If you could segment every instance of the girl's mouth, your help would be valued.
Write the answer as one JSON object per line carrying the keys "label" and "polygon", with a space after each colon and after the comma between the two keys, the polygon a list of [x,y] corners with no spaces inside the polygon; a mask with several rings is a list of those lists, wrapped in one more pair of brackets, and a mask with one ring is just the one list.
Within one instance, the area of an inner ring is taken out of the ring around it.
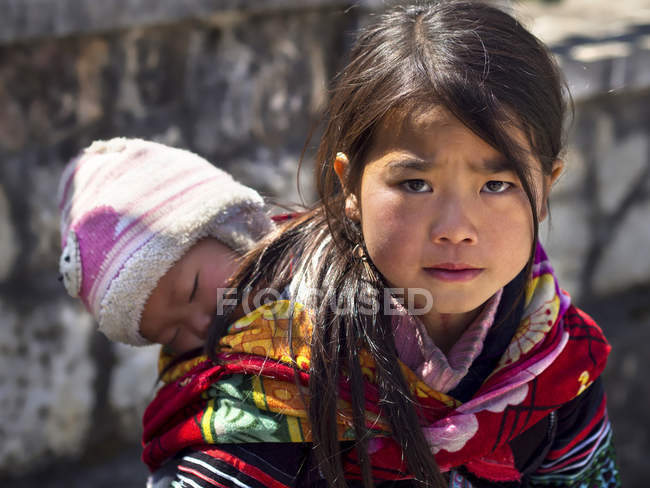
{"label": "girl's mouth", "polygon": [[462,282],[469,281],[477,277],[483,270],[483,269],[460,263],[442,263],[431,267],[424,268],[425,272],[436,279],[447,282]]}

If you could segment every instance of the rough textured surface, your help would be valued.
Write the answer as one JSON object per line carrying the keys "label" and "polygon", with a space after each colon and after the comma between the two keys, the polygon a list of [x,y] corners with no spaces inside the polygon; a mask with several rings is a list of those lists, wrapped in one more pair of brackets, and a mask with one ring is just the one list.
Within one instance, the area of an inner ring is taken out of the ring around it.
{"label": "rough textured surface", "polygon": [[9,202],[1,185],[0,187],[0,281],[2,281],[10,274],[18,252],[14,227],[11,217],[11,210]]}
{"label": "rough textured surface", "polygon": [[[143,137],[194,150],[280,202],[296,201],[296,167],[308,133],[327,94],[326,86],[345,56],[352,30],[369,19],[364,8],[345,9],[335,0],[275,0],[261,3],[252,0],[122,1],[108,11],[104,1],[0,0],[0,179],[0,479],[10,486],[143,486],[146,472],[139,460],[140,417],[155,382],[155,348],[135,349],[108,343],[76,302],[67,298],[56,279],[59,242],[55,190],[64,162],[93,140],[120,135]],[[647,108],[650,95],[650,14],[644,0],[614,6],[603,0],[566,0],[549,7],[526,2],[538,34],[551,42],[576,97],[576,116],[567,156],[567,171],[553,194],[553,228],[544,237],[565,287],[602,325],[615,348],[605,377],[625,487],[645,486],[650,466],[642,458],[650,447],[650,418],[644,408],[650,401],[650,390],[642,376],[650,367],[645,347],[650,330],[650,271],[646,251],[650,245],[650,121]],[[587,22],[599,7],[611,22],[600,32]],[[316,142],[308,146],[306,163]],[[366,1],[365,7],[381,3]]]}
{"label": "rough textured surface", "polygon": [[88,355],[87,344],[90,335],[94,333],[91,319],[71,304],[58,301],[19,314],[8,303],[0,303],[2,353],[0,357],[0,427],[3,441],[0,445],[0,457],[5,472],[18,473],[26,461],[33,463],[33,467],[46,466],[51,456],[79,456],[90,427],[90,413],[94,406],[93,382],[95,375],[95,369],[92,359]]}
{"label": "rough textured surface", "polygon": [[[233,16],[240,17],[250,12],[264,13],[271,11],[326,7],[338,6],[347,7],[351,2],[343,0],[185,0],[113,0],[109,2],[99,2],[91,0],[0,0],[0,6],[4,14],[0,19],[0,42],[13,42],[42,37],[55,37],[156,24],[178,22],[191,18],[207,18],[216,17],[216,21],[221,22]],[[358,5],[377,4],[378,0],[363,0],[354,2]]]}
{"label": "rough textured surface", "polygon": [[647,461],[647,453],[650,446],[650,423],[647,406],[650,402],[650,390],[647,379],[647,373],[650,369],[650,356],[647,352],[647,345],[650,340],[650,285],[629,289],[620,293],[603,296],[587,301],[582,305],[603,327],[612,346],[612,350],[604,376],[604,381],[608,396],[608,407],[611,420],[614,427],[614,436],[622,477],[622,486],[626,488],[641,488],[646,486],[650,470]]}
{"label": "rough textured surface", "polygon": [[549,250],[556,259],[562,281],[574,294],[589,298],[595,295],[603,296],[648,282],[649,270],[646,250],[650,236],[650,214],[647,207],[650,202],[650,116],[647,110],[648,91],[631,91],[624,94],[605,94],[577,105],[570,150],[566,156],[567,168],[552,194],[552,228],[546,239]]}
{"label": "rough textured surface", "polygon": [[[156,376],[156,348],[135,349],[108,343],[77,303],[67,297],[56,279],[60,247],[56,193],[59,176],[66,161],[94,139],[125,135],[157,140],[196,151],[269,196],[281,196],[284,202],[297,201],[296,168],[308,131],[326,97],[326,86],[347,46],[346,32],[353,31],[359,16],[345,13],[333,2],[330,9],[314,10],[311,4],[291,12],[277,11],[211,18],[210,22],[186,20],[166,25],[142,26],[93,34],[56,38],[44,37],[0,46],[0,133],[0,322],[0,479],[11,477],[19,487],[29,485],[29,473],[52,473],[65,478],[61,482],[73,487],[72,466],[87,466],[89,478],[111,485],[102,464],[127,446],[139,445],[141,413],[152,395]],[[127,473],[138,472],[140,486],[145,472],[136,455]]]}

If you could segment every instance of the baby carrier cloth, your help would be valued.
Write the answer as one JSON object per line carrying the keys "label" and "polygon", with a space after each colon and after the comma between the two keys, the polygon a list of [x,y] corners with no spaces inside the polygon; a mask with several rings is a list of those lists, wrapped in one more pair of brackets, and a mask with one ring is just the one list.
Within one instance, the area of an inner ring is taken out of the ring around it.
{"label": "baby carrier cloth", "polygon": [[[610,349],[600,329],[588,315],[571,305],[569,295],[560,288],[543,249],[538,246],[515,333],[494,368],[470,398],[463,401],[430,388],[407,367],[399,363],[416,404],[422,429],[441,471],[455,473],[458,468],[476,477],[495,482],[518,482],[522,474],[515,464],[511,441],[583,393],[601,375]],[[264,443],[311,443],[311,430],[307,410],[310,357],[310,339],[313,325],[311,311],[305,306],[285,300],[275,300],[256,309],[231,324],[219,343],[218,364],[203,356],[175,364],[164,373],[163,385],[144,414],[143,459],[152,472],[183,449],[207,449],[214,445]],[[394,439],[379,400],[374,360],[365,349],[359,355],[365,385],[365,422],[373,436],[368,446],[375,480],[397,480],[411,478],[398,444]],[[354,440],[349,377],[341,371],[337,417],[338,437],[341,442]],[[359,479],[361,472],[353,449],[345,462],[346,479]],[[595,410],[593,423],[607,416],[603,394]],[[172,359],[162,353],[159,366],[164,370]]]}

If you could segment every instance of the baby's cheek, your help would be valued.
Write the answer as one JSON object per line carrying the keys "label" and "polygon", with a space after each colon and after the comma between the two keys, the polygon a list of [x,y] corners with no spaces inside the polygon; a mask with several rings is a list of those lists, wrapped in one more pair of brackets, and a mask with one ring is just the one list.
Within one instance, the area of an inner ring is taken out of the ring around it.
{"label": "baby's cheek", "polygon": [[173,352],[177,354],[182,354],[189,351],[199,348],[203,346],[205,342],[204,340],[187,331],[183,331],[178,339],[174,343],[172,347]]}

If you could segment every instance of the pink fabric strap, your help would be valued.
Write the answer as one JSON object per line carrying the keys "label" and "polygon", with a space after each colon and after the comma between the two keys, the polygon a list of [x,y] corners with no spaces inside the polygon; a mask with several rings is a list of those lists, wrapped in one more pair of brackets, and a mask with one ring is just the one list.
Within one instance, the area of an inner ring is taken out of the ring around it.
{"label": "pink fabric strap", "polygon": [[399,358],[421,378],[427,385],[436,390],[445,393],[453,389],[467,373],[472,363],[481,352],[487,333],[492,325],[501,299],[503,289],[502,288],[485,303],[482,311],[466,329],[460,338],[446,355],[438,348],[428,334],[425,325],[415,316],[409,315],[400,303],[395,302],[393,306],[400,312],[393,320],[393,331]]}

